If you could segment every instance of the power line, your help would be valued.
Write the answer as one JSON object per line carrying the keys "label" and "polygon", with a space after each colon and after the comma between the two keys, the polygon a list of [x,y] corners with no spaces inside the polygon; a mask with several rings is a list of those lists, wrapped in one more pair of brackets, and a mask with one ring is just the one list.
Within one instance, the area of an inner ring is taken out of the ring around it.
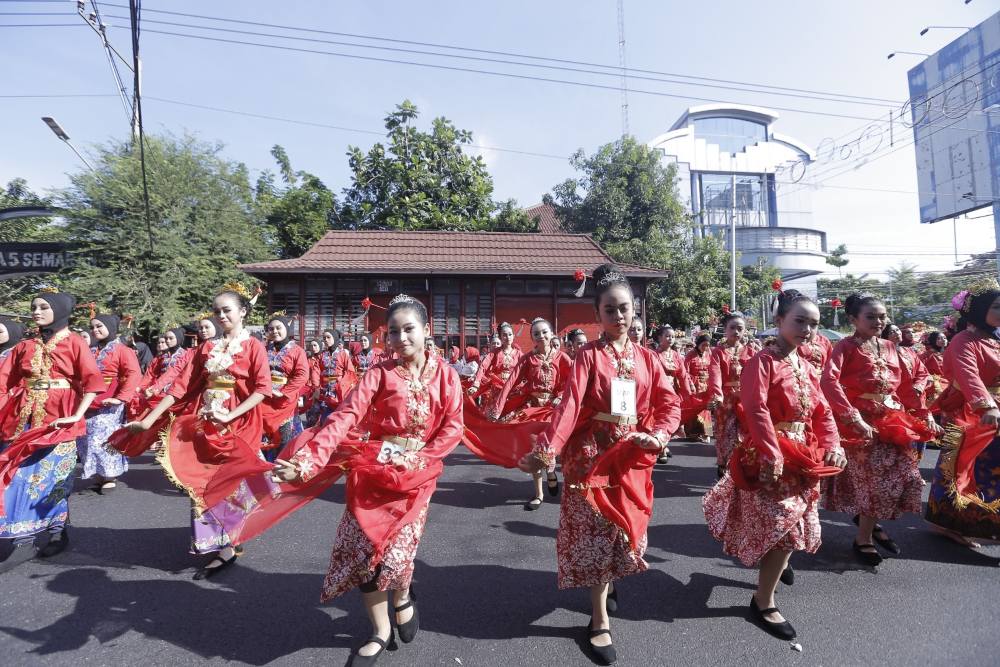
{"label": "power line", "polygon": [[[199,19],[327,35],[434,48],[441,48],[471,53],[476,53],[592,67],[598,67],[615,70],[619,72],[623,69],[621,65],[616,65],[542,56],[512,52],[491,50],[420,41],[389,38],[355,33],[340,32],[321,29],[244,20],[227,17],[211,16],[148,8],[148,12]],[[746,82],[630,67],[627,72],[686,78],[694,80],[768,88],[779,90],[847,98],[883,103],[901,103],[896,100],[772,85]],[[106,3],[110,6],[126,8],[123,4]]]}
{"label": "power line", "polygon": [[[560,84],[619,92],[619,87],[596,83],[487,70],[362,55],[255,42],[150,29],[146,29],[144,32],[212,42],[224,43],[303,53],[332,56],[358,60],[405,65],[450,71],[483,74],[500,77]],[[630,88],[630,92],[652,96],[726,104],[732,103],[728,100],[682,95],[637,88]],[[846,114],[840,114],[789,107],[768,105],[773,109],[827,117],[872,121],[877,119]]]}

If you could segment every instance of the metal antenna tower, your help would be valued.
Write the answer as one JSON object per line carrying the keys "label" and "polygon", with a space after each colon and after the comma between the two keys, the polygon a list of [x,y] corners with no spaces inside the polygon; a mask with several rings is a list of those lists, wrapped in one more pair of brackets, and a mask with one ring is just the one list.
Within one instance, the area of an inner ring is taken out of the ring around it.
{"label": "metal antenna tower", "polygon": [[619,54],[619,64],[621,71],[621,103],[622,137],[629,135],[629,111],[627,81],[626,56],[625,26],[624,19],[624,0],[618,0],[617,5],[618,38]]}

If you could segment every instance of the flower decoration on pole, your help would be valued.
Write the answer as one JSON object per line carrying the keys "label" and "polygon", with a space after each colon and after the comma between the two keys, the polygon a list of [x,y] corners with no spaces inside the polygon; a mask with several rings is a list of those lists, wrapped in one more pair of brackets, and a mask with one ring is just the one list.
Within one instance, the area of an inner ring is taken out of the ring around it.
{"label": "flower decoration on pole", "polygon": [[521,318],[518,322],[518,328],[516,332],[515,337],[520,337],[524,328],[528,323],[528,322],[525,318]]}
{"label": "flower decoration on pole", "polygon": [[382,310],[386,310],[386,308],[373,303],[371,299],[367,296],[362,299],[361,304],[362,312],[358,317],[351,319],[351,324],[355,326],[362,325],[365,323],[365,318],[369,315],[370,308],[374,307]]}
{"label": "flower decoration on pole", "polygon": [[833,326],[839,326],[839,309],[842,305],[841,301],[838,297],[834,297],[831,301],[830,304],[834,311]]}
{"label": "flower decoration on pole", "polygon": [[579,298],[584,295],[586,287],[586,281],[587,277],[585,271],[582,269],[577,269],[574,274],[574,280],[581,283],[580,285],[574,293],[575,298]]}
{"label": "flower decoration on pole", "polygon": [[777,292],[782,293],[783,284],[780,278],[776,278],[778,279],[773,280],[771,284],[772,289]]}

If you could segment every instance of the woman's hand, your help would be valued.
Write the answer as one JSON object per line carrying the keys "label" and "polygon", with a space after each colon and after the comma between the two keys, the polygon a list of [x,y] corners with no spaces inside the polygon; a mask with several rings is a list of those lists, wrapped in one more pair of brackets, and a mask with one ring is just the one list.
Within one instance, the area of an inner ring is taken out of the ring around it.
{"label": "woman's hand", "polygon": [[273,398],[283,398],[284,394],[282,392],[278,391],[272,390],[272,394],[271,394]]}
{"label": "woman's hand", "polygon": [[636,431],[630,434],[627,439],[634,444],[645,450],[658,451],[662,450],[662,446],[659,440],[650,434]]}
{"label": "woman's hand", "polygon": [[102,406],[110,407],[119,405],[123,404],[121,400],[114,398],[109,398],[102,401]]}
{"label": "woman's hand", "polygon": [[144,394],[147,399],[152,397],[153,396],[155,392],[152,388],[147,388],[144,392]]}
{"label": "woman's hand", "polygon": [[479,388],[479,387],[474,385],[470,387],[469,388],[466,392],[469,396],[473,396],[478,392]]}
{"label": "woman's hand", "polygon": [[926,420],[927,427],[936,435],[934,436],[939,436],[943,434],[944,430],[933,418],[929,416]]}
{"label": "woman's hand", "polygon": [[271,474],[274,480],[280,482],[294,482],[301,481],[302,476],[300,468],[296,464],[279,458],[274,462]]}
{"label": "woman's hand", "polygon": [[759,481],[765,484],[773,484],[777,482],[783,471],[783,465],[779,462],[763,460],[758,475]]}
{"label": "woman's hand", "polygon": [[53,421],[50,425],[53,428],[61,428],[70,426],[80,421],[81,417],[76,415],[60,418]]}
{"label": "woman's hand", "polygon": [[234,419],[228,411],[223,411],[217,408],[213,408],[209,414],[208,417],[211,421],[221,425],[224,425],[229,423]]}
{"label": "woman's hand", "polygon": [[992,408],[983,413],[979,422],[984,425],[991,425],[995,427],[1000,426],[1000,409],[996,408]]}
{"label": "woman's hand", "polygon": [[876,432],[873,427],[866,423],[862,418],[858,417],[857,419],[853,424],[853,428],[867,441],[875,440]]}
{"label": "woman's hand", "polygon": [[847,459],[842,450],[831,450],[827,452],[824,458],[824,462],[828,465],[837,467],[843,470],[847,464]]}
{"label": "woman's hand", "polygon": [[124,428],[131,433],[139,433],[147,431],[151,428],[151,424],[144,420],[138,420],[125,424]]}

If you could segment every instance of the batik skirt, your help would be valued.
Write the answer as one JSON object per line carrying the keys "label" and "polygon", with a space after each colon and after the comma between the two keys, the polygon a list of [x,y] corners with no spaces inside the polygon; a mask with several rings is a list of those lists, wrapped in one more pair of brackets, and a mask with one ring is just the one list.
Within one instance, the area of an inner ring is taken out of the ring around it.
{"label": "batik skirt", "polygon": [[[1000,539],[1000,512],[971,502],[961,509],[956,507],[945,470],[949,452],[945,450],[940,453],[929,495],[925,518],[931,523],[956,532],[964,536],[991,539]],[[1000,505],[1000,437],[996,437],[991,443],[975,460],[974,475],[979,497],[984,505]]]}
{"label": "batik skirt", "polygon": [[36,452],[20,465],[4,494],[5,516],[0,517],[0,538],[22,538],[46,531],[58,533],[68,522],[68,497],[72,491],[77,457],[76,443],[71,440]]}
{"label": "batik skirt", "polygon": [[125,456],[107,447],[108,438],[113,432],[121,427],[124,422],[125,404],[102,407],[86,419],[87,434],[76,439],[79,457],[83,465],[82,479],[87,479],[95,475],[107,479],[116,478],[128,470],[128,463]]}

